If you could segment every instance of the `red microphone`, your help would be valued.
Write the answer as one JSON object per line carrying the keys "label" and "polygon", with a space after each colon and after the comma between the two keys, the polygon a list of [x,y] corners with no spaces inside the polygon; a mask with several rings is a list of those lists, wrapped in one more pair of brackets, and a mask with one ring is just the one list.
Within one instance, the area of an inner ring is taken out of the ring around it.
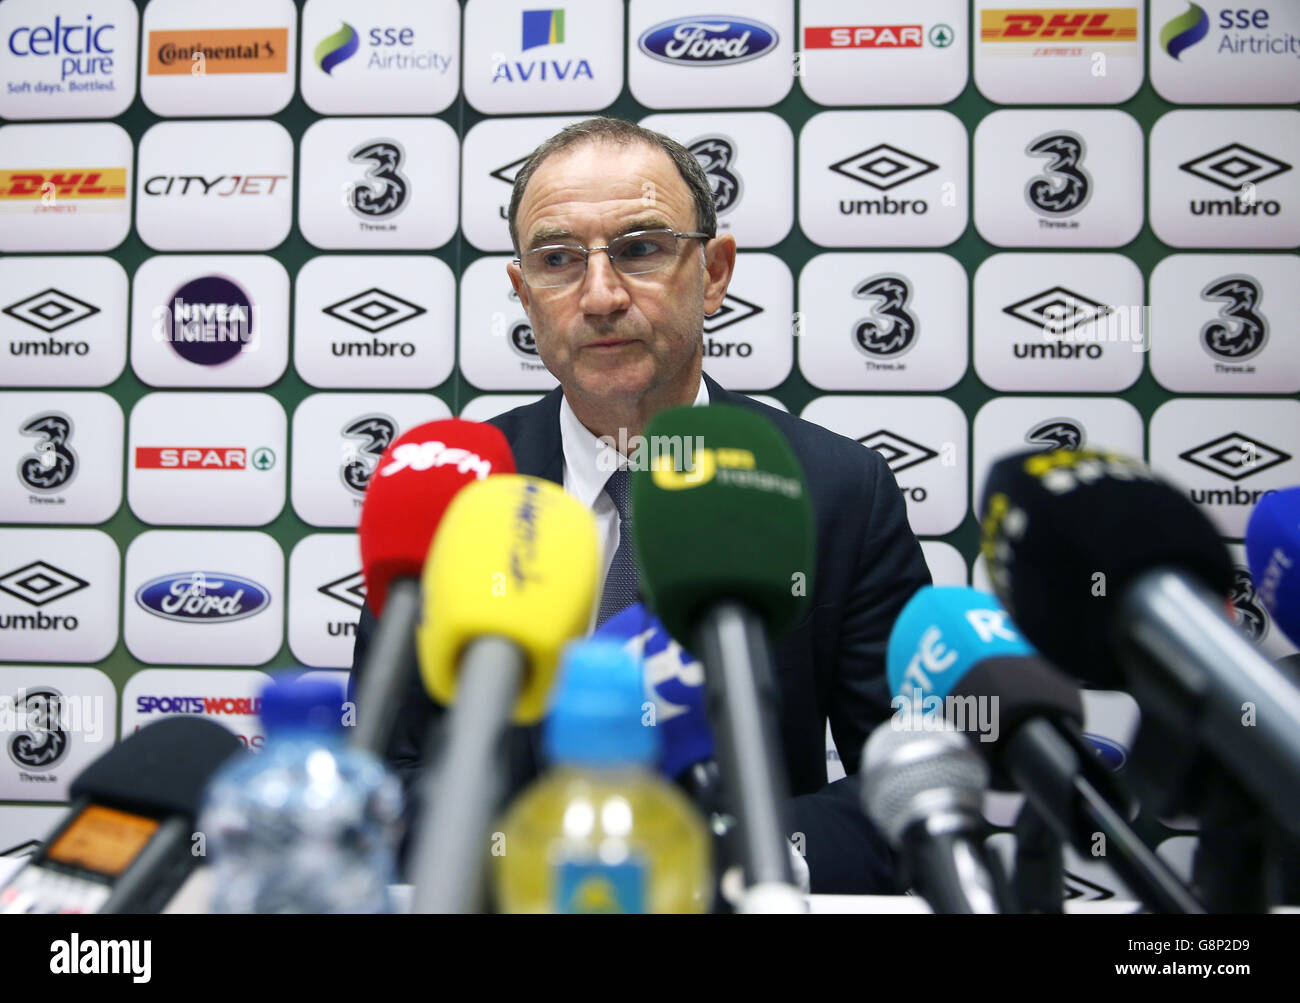
{"label": "red microphone", "polygon": [[514,456],[502,432],[492,425],[455,419],[428,422],[407,431],[390,444],[371,475],[363,503],[358,531],[367,599],[378,620],[357,688],[358,721],[352,737],[353,745],[383,757],[395,719],[404,681],[417,670],[414,630],[420,607],[420,577],[437,528],[450,501],[466,485],[495,473],[515,473]]}

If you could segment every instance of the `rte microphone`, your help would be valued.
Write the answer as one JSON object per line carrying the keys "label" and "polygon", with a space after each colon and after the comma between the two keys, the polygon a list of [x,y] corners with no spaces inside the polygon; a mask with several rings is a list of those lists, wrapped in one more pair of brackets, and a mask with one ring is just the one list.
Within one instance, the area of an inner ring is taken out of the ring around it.
{"label": "rte microphone", "polygon": [[1058,838],[1086,856],[1093,852],[1093,834],[1102,833],[1106,840],[1106,858],[1112,868],[1155,911],[1180,913],[1205,911],[1164,862],[1137,835],[1127,821],[1132,803],[1081,737],[1082,700],[1077,686],[1037,656],[993,596],[971,588],[924,586],[904,606],[891,633],[887,653],[887,674],[902,726],[923,727],[927,716],[945,719],[967,738],[1004,776],[1009,776]]}
{"label": "rte microphone", "polygon": [[482,900],[489,823],[500,799],[504,766],[500,761],[507,723],[533,724],[544,715],[563,645],[586,632],[596,600],[600,546],[592,514],[556,484],[534,477],[506,473],[469,486],[449,505],[423,573],[423,616],[417,632],[420,675],[431,698],[450,708],[441,758],[430,768],[415,858],[413,912],[477,912]]}
{"label": "rte microphone", "polygon": [[160,719],[127,737],[90,764],[70,785],[71,810],[38,853],[0,889],[0,913],[160,913],[200,861],[192,852],[195,823],[208,781],[229,758],[244,751],[238,738],[221,726],[194,716]]}
{"label": "rte microphone", "polygon": [[1257,504],[1251,515],[1247,528],[1245,542],[1248,562],[1257,597],[1279,628],[1293,644],[1300,646],[1300,486],[1264,495]]}
{"label": "rte microphone", "polygon": [[1146,714],[1162,721],[1167,732],[1184,733],[1206,747],[1288,830],[1300,832],[1300,690],[1233,626],[1226,599],[1234,579],[1230,557],[1211,523],[1185,496],[1156,478],[1144,464],[1118,454],[1093,450],[1060,450],[1048,453],[1023,453],[1002,459],[990,471],[982,504],[982,551],[997,593],[1028,638],[1052,661],[1092,684],[1130,689]]}
{"label": "rte microphone", "polygon": [[903,858],[910,882],[937,914],[993,914],[1005,912],[1006,884],[998,859],[987,851],[983,841],[991,829],[979,811],[989,775],[987,764],[971,749],[969,743],[950,727],[931,730],[902,730],[892,720],[879,725],[865,743],[862,758],[862,798],[867,814]]}
{"label": "rte microphone", "polygon": [[781,759],[776,710],[779,696],[767,641],[795,623],[806,608],[808,588],[796,589],[793,583],[810,578],[815,566],[815,530],[812,506],[799,463],[774,424],[741,407],[715,406],[670,408],[651,419],[645,434],[650,442],[683,444],[677,456],[653,456],[650,470],[638,470],[632,477],[633,533],[643,586],[650,605],[671,635],[688,643],[704,664],[709,708],[724,783],[735,804],[747,891],[740,911],[802,912],[806,908],[795,885],[781,811],[789,790]]}
{"label": "rte microphone", "polygon": [[350,743],[383,759],[399,707],[404,682],[416,671],[414,628],[419,609],[419,579],[437,528],[450,502],[461,489],[494,473],[514,473],[514,457],[503,435],[495,426],[456,419],[428,422],[407,431],[388,446],[371,475],[363,503],[358,531],[367,599],[378,620],[356,690],[357,720]]}

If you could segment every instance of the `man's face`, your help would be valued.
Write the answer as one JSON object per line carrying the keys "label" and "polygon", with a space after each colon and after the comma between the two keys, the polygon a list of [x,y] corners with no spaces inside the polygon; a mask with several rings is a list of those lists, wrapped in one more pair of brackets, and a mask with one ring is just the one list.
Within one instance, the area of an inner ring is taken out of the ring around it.
{"label": "man's face", "polygon": [[[701,255],[702,240],[680,239],[678,257],[662,271],[632,276],[617,272],[604,250],[590,255],[583,280],[568,287],[531,289],[527,286],[517,265],[507,266],[511,280],[530,321],[540,357],[565,388],[595,401],[639,399],[646,395],[694,393],[702,352],[702,318],[720,307],[734,262],[734,239],[728,236],[708,242],[708,255]],[[517,227],[522,252],[547,244],[579,243],[588,247],[607,245],[612,238],[637,230],[668,228],[677,233],[696,230],[694,205],[687,187],[666,153],[645,143],[620,146],[596,139],[548,157],[531,178],[518,210]]]}

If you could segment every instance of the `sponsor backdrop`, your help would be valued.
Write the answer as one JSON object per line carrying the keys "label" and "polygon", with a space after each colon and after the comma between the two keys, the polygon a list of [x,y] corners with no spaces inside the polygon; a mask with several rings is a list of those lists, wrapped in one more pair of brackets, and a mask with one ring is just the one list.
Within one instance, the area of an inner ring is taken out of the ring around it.
{"label": "sponsor backdrop", "polygon": [[[1006,450],[1085,444],[1139,453],[1190,494],[1235,545],[1260,494],[1300,481],[1300,257],[1300,5],[1282,0],[1226,5],[1185,0],[1015,5],[1006,0],[755,0],[729,5],[677,0],[574,0],[543,9],[533,0],[253,0],[0,0],[0,715],[5,715],[0,791],[6,845],[23,848],[82,762],[160,714],[207,714],[259,748],[256,694],[268,671],[295,663],[326,672],[346,667],[364,591],[353,532],[366,482],[385,445],[412,424],[457,414],[481,420],[553,388],[503,268],[511,253],[505,218],[513,177],[534,145],[567,123],[601,112],[641,121],[686,143],[710,175],[723,231],[742,249],[729,296],[704,325],[705,368],[725,385],[765,399],[881,451],[897,477],[938,582],[981,584],[974,513],[989,464]],[[1094,699],[1089,724],[1109,762],[1122,769],[1137,714],[1131,701]],[[1292,651],[1258,606],[1242,559],[1238,618],[1271,656]]]}

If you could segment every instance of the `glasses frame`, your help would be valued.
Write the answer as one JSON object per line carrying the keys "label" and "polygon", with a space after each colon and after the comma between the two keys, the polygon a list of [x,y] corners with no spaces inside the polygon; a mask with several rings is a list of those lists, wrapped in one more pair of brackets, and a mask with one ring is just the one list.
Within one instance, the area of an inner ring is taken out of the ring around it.
{"label": "glasses frame", "polygon": [[[512,263],[519,267],[525,282],[530,288],[543,289],[568,288],[581,283],[587,274],[591,253],[603,251],[608,255],[612,267],[619,275],[644,275],[666,270],[671,262],[665,261],[663,265],[640,272],[625,272],[618,267],[610,250],[612,244],[590,247],[577,243],[572,244],[548,244],[531,249],[523,254],[534,254],[538,252],[556,249],[573,251],[582,250],[584,257],[583,272],[579,277],[569,282],[553,285],[533,285],[523,267],[523,255],[512,259]],[[715,236],[701,232],[677,232],[666,227],[632,231],[615,238],[615,242],[621,242],[651,234],[659,234],[668,233],[676,239],[695,239],[712,240]],[[671,260],[675,261],[680,252],[679,248]]]}

